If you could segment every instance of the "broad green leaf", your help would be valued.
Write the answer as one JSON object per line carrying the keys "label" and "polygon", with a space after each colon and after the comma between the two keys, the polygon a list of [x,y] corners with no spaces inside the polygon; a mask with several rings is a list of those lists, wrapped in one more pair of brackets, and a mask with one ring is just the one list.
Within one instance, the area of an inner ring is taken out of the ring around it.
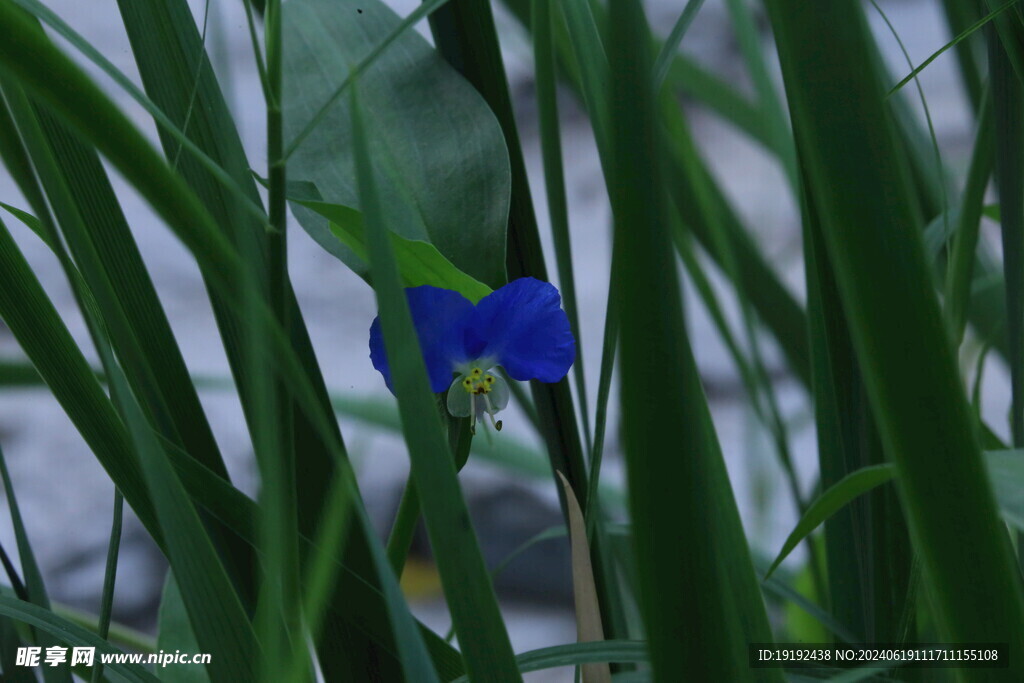
{"label": "broad green leaf", "polygon": [[[459,269],[494,288],[505,283],[505,241],[510,181],[508,155],[497,121],[481,99],[414,31],[406,31],[360,76],[361,99],[366,109],[375,169],[379,177],[387,227],[402,237],[430,242]],[[290,0],[283,7],[286,138],[297,134],[345,79],[350,71],[400,24],[400,18],[378,0]],[[351,157],[350,105],[342,97],[289,158],[289,178],[314,182],[328,202],[361,209]],[[362,276],[367,273],[366,264],[355,258],[326,230],[326,221],[308,209],[292,206],[296,217],[313,238],[332,253],[341,252],[347,265]]]}
{"label": "broad green leaf", "polygon": [[[429,285],[456,291],[475,303],[491,292],[491,288],[459,269],[429,242],[405,238],[390,230],[389,235],[403,282],[406,287]],[[329,228],[340,244],[327,250],[339,258],[346,257],[341,247],[348,250],[349,256],[358,259],[365,267],[369,261],[362,214],[357,210],[341,205],[290,196],[291,201],[313,211],[329,221]],[[360,274],[365,277],[368,273],[364,271]]]}

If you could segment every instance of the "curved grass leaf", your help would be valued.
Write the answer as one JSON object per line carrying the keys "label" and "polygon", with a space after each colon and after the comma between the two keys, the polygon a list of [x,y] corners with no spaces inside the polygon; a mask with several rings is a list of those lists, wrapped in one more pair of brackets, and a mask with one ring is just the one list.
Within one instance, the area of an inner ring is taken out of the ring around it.
{"label": "curved grass leaf", "polygon": [[791,602],[817,621],[826,629],[834,635],[842,642],[851,643],[862,642],[862,638],[855,635],[845,626],[841,624],[829,613],[785,583],[774,577],[766,577],[762,583],[762,589],[767,594],[771,594],[781,600]]}
{"label": "curved grass leaf", "polygon": [[766,580],[796,546],[816,528],[839,510],[861,495],[894,478],[896,474],[895,467],[889,463],[862,468],[851,473],[825,491],[809,505],[807,510],[788,537],[779,553],[764,575]]}
{"label": "curved grass leaf", "polygon": [[991,21],[1020,1],[1018,0],[1010,0],[994,10],[958,34],[951,40],[924,60],[905,77],[890,89],[887,96],[891,96],[912,80],[936,59],[949,49],[956,46],[973,35]]}
{"label": "curved grass leaf", "polygon": [[[168,117],[163,108],[149,98],[124,74],[120,71],[93,46],[48,8],[37,0],[10,0],[48,25],[102,70],[154,118],[162,135],[167,135],[174,139],[179,150],[184,149],[218,181],[224,189],[228,190],[249,214],[265,221],[265,215],[257,203],[253,201],[227,171],[202,150]],[[122,0],[122,13],[126,6],[130,6],[131,0]],[[129,20],[126,24],[131,38],[133,25]],[[153,37],[159,33],[155,31],[149,35]],[[165,57],[171,53],[164,52]]]}
{"label": "curved grass leaf", "polygon": [[[43,578],[29,539],[15,494],[14,488],[3,452],[0,448],[0,472],[17,545],[19,562],[22,570],[28,601],[44,609],[50,610],[50,603]],[[43,670],[44,681],[71,681],[68,667],[61,666],[53,668],[49,667]],[[44,647],[56,644],[51,635],[47,634],[37,639],[37,643]]]}
{"label": "curved grass leaf", "polygon": [[[648,661],[647,643],[641,641],[619,640],[609,640],[597,642],[568,644],[543,648],[523,653],[516,656],[515,660],[520,673],[525,673],[560,667],[582,665],[590,663],[644,663]],[[469,683],[470,677],[459,677],[450,683]]]}
{"label": "curved grass leaf", "polygon": [[[174,123],[186,129],[189,139],[184,141],[163,125],[158,128],[165,153],[214,218],[216,223],[239,252],[250,258],[249,267],[265,278],[266,216],[259,207],[259,198],[239,135],[215,77],[190,8],[184,0],[119,0],[119,5],[146,91]],[[288,358],[294,352],[299,361],[291,369],[307,374],[306,390],[292,390],[301,407],[295,413],[293,434],[300,527],[311,536],[321,519],[330,484],[336,473],[335,466],[346,469],[344,446],[335,420],[330,415],[327,394],[304,322],[293,293],[285,291],[291,349],[279,346],[275,356]],[[383,676],[397,670],[389,622],[378,598],[366,590],[376,586],[365,578],[373,574],[366,568],[364,528],[356,526],[346,561],[359,568],[357,572],[340,574],[333,592],[325,634],[318,644],[319,663],[329,680],[360,670]],[[258,424],[252,407],[260,399],[250,378],[249,339],[251,321],[241,316],[238,297],[231,296],[218,281],[220,268],[199,259],[250,430],[255,437]],[[453,649],[445,646],[432,650],[439,667],[461,668]],[[213,168],[198,155],[181,155],[182,148],[191,149],[192,143],[215,161]],[[242,192],[225,183],[215,166],[220,165]]]}
{"label": "curved grass leaf", "polygon": [[990,94],[985,91],[978,112],[977,130],[965,187],[957,216],[957,224],[948,266],[945,290],[947,316],[955,341],[959,345],[963,336],[970,304],[970,294],[980,230],[980,219],[983,214],[996,221],[1000,220],[998,214],[993,218],[983,205],[984,197],[992,170],[994,151],[994,127]]}
{"label": "curved grass leaf", "polygon": [[[0,271],[6,284],[0,291],[0,314],[88,444],[159,545],[163,542],[160,527],[156,524],[150,499],[121,423],[101,388],[96,375],[79,352],[51,305],[32,278],[27,266],[5,231],[0,231]],[[177,470],[193,499],[250,544],[255,544],[256,505],[224,480],[170,443],[165,443]],[[345,566],[343,588],[347,609],[344,614],[332,609],[331,615],[344,621],[359,617],[352,624],[359,634],[382,654],[391,653],[386,621],[382,624],[378,616],[386,614],[379,591],[359,571]],[[430,631],[422,631],[439,669],[457,675],[461,668],[453,650]]]}
{"label": "curved grass leaf", "polygon": [[381,207],[366,131],[361,124],[362,115],[353,90],[352,111],[352,133],[358,189],[367,225],[371,272],[380,309],[382,329],[410,456],[412,475],[419,493],[425,522],[469,675],[476,681],[510,681],[519,679],[512,657],[512,649],[468,514],[456,472],[454,459],[441,428],[436,402],[428,384],[426,371],[395,261]]}
{"label": "curved grass leaf", "polygon": [[[69,647],[92,647],[96,649],[98,659],[99,653],[116,655],[122,653],[100,637],[80,626],[59,617],[47,610],[7,595],[0,595],[0,614],[10,617],[46,632]],[[111,663],[104,666],[109,674],[114,674],[116,679],[135,683],[158,683],[158,679],[139,665],[122,663]]]}
{"label": "curved grass leaf", "polygon": [[705,0],[689,0],[659,51],[654,67],[654,81],[656,90],[660,88],[667,75],[685,34],[703,5]]}

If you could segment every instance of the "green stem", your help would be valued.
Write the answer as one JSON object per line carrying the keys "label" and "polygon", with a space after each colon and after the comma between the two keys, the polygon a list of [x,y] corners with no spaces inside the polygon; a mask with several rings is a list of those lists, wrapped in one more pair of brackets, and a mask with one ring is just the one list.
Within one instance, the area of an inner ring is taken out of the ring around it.
{"label": "green stem", "polygon": [[388,539],[386,551],[388,560],[396,576],[400,579],[402,575],[415,530],[419,520],[420,508],[419,496],[411,475],[407,481],[390,535]]}
{"label": "green stem", "polygon": [[[268,633],[263,646],[267,649],[268,676],[273,678],[275,665],[283,665],[285,670],[291,670],[290,661],[302,648],[294,647],[302,640],[297,536],[298,522],[293,441],[293,401],[283,382],[274,376],[267,384],[274,389],[268,398],[267,413],[275,418],[275,426],[267,425],[267,444],[271,446],[266,454],[263,474],[276,480],[270,486],[265,478],[268,514],[281,520],[268,528],[268,572],[266,590],[274,595],[268,606],[269,611],[279,609],[284,621],[284,633],[274,633],[274,617],[267,618]],[[287,263],[287,235],[286,164],[284,160],[282,97],[283,84],[281,0],[269,0],[265,7],[266,87],[266,105],[268,168],[268,215],[270,226],[267,238],[269,264],[267,282],[270,308],[283,330],[290,331],[289,308],[289,287]]]}
{"label": "green stem", "polygon": [[[115,583],[122,529],[124,500],[120,490],[115,489],[113,518],[107,556],[101,602],[101,610],[97,630],[98,635],[104,639],[108,638],[110,630]],[[102,664],[97,664],[93,670],[91,679],[92,683],[97,683],[102,680]]]}
{"label": "green stem", "polygon": [[[411,474],[407,481],[388,540],[386,552],[389,563],[397,577],[401,578],[407,557],[420,516],[420,499]],[[455,418],[448,415],[443,399],[439,399],[439,410],[448,427],[449,446],[455,460],[456,470],[460,472],[468,460],[472,440],[469,418]]]}

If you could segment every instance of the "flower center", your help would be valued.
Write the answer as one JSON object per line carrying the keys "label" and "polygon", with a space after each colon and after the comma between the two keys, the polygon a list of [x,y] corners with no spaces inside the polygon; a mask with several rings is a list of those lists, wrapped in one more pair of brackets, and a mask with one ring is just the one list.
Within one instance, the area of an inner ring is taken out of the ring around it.
{"label": "flower center", "polygon": [[450,413],[457,417],[470,417],[471,429],[474,434],[477,419],[486,415],[496,431],[501,431],[502,421],[494,419],[495,414],[507,406],[510,392],[506,382],[500,377],[485,371],[483,367],[491,367],[478,360],[471,365],[463,366],[461,375],[454,380],[448,391],[447,406]]}
{"label": "flower center", "polygon": [[467,393],[477,396],[490,393],[496,381],[496,377],[488,373],[486,374],[478,367],[474,367],[470,372],[463,380],[461,384]]}

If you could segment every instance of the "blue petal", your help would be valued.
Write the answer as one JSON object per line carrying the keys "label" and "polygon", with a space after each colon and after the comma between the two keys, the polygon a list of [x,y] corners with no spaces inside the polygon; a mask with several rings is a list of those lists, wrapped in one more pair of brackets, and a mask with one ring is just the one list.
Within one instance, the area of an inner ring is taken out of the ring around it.
{"label": "blue petal", "polygon": [[509,283],[484,298],[477,304],[476,319],[469,333],[469,349],[475,357],[496,359],[512,378],[521,381],[535,379],[548,383],[557,382],[565,376],[575,359],[576,347],[567,317],[561,306],[560,296],[554,285],[531,278],[520,278]]}
{"label": "blue petal", "polygon": [[[449,290],[425,285],[406,289],[407,299],[427,370],[432,391],[439,393],[447,390],[451,382],[455,363],[467,360],[465,346],[465,330],[474,309],[473,304],[459,293]],[[386,356],[379,317],[374,319],[370,329],[370,356],[373,366],[382,374],[389,389],[394,392],[389,364]]]}

